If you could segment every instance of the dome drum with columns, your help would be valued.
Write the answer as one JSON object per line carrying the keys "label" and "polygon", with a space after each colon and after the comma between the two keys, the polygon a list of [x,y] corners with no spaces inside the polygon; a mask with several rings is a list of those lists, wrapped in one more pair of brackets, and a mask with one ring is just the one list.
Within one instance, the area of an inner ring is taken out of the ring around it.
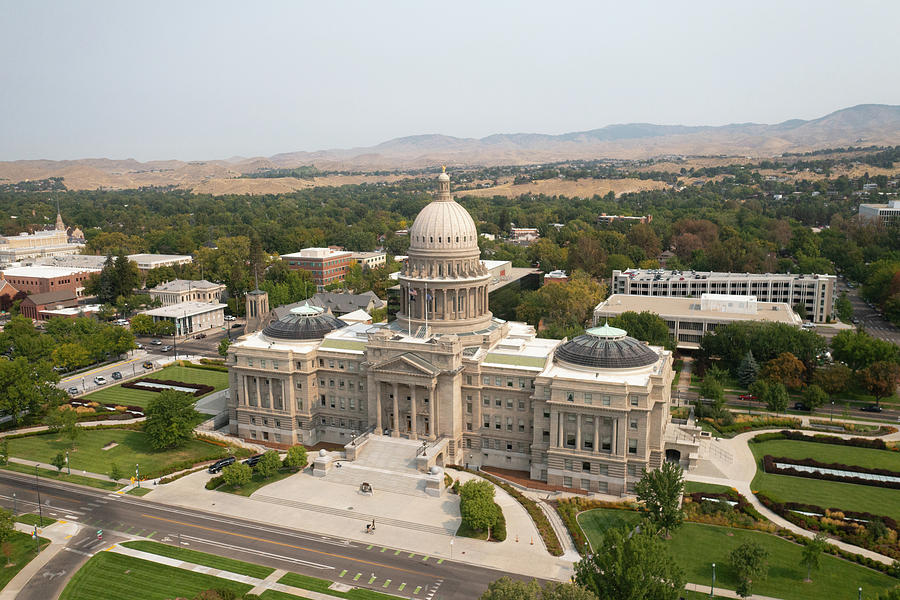
{"label": "dome drum with columns", "polygon": [[477,227],[466,209],[454,201],[450,193],[450,177],[444,172],[438,177],[438,190],[434,200],[419,213],[410,229],[410,244],[407,260],[398,278],[404,295],[397,318],[399,328],[415,331],[426,325],[435,333],[459,333],[485,329],[491,325],[492,315],[488,309],[488,293],[490,274],[480,259]]}

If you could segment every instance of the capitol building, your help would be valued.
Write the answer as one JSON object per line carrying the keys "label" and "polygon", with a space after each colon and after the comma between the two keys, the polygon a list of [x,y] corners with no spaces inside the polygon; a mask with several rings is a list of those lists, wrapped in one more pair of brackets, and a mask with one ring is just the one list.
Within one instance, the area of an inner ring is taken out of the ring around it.
{"label": "capitol building", "polygon": [[561,487],[615,495],[629,494],[644,469],[658,468],[666,458],[688,465],[696,456],[696,444],[674,431],[669,417],[673,353],[629,337],[625,331],[604,324],[570,340],[542,339],[529,324],[494,319],[489,307],[488,288],[491,277],[480,258],[477,227],[469,213],[451,197],[449,176],[442,172],[434,200],[421,211],[410,229],[408,259],[398,277],[403,300],[396,320],[386,324],[345,323],[317,306],[298,305],[279,319],[270,312],[263,292],[248,295],[248,320],[258,314],[258,329],[247,333],[229,348],[230,395],[228,403],[230,433],[245,439],[277,447],[325,442],[347,445],[364,436],[387,436],[421,441],[438,463],[527,471],[531,478]]}

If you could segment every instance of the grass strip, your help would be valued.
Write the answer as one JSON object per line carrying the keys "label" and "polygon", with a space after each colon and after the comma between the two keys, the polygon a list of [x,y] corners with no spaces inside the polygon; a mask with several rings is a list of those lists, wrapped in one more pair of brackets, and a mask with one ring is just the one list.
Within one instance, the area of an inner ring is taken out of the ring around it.
{"label": "grass strip", "polygon": [[126,493],[130,495],[140,496],[144,496],[152,491],[152,489],[148,487],[135,487],[130,490]]}
{"label": "grass strip", "polygon": [[221,570],[264,579],[276,569],[238,560],[189,549],[169,545],[157,542],[139,540],[121,543],[124,547],[214,568]]}
{"label": "grass strip", "polygon": [[40,519],[38,514],[29,513],[25,513],[17,516],[15,520],[20,523],[31,525],[37,525],[40,527],[46,527],[56,522],[56,519],[45,516],[41,519]]}
{"label": "grass strip", "polygon": [[278,583],[330,595],[339,598],[343,598],[351,600],[395,600],[397,596],[390,595],[363,588],[355,588],[348,592],[341,592],[329,589],[332,582],[327,580],[312,577],[291,572],[286,574],[278,580]]}
{"label": "grass strip", "polygon": [[219,491],[247,497],[266,485],[274,483],[297,473],[298,471],[287,469],[280,469],[276,474],[266,479],[254,470],[250,482],[243,486],[236,488],[225,485],[221,485],[215,489]]}
{"label": "grass strip", "polygon": [[101,552],[92,558],[76,572],[59,597],[62,600],[105,600],[113,598],[117,600],[168,600],[172,598],[193,598],[203,591],[210,589],[230,589],[239,597],[253,589],[250,585],[110,552]]}
{"label": "grass strip", "polygon": [[[60,473],[47,469],[39,468],[37,472],[40,477],[46,478],[93,487],[106,490],[115,490],[122,486],[110,480],[96,479],[80,475],[69,475],[65,473]],[[0,466],[0,468],[33,476],[36,469],[32,466],[9,462],[8,464]]]}
{"label": "grass strip", "polygon": [[[7,564],[5,555],[2,558],[3,563],[8,565],[4,568],[0,568],[0,589],[4,588],[8,582],[12,580],[19,571],[27,565],[30,561],[36,557],[36,543],[29,534],[15,531],[7,540],[10,545],[11,552]],[[39,542],[42,547],[46,546],[50,541],[44,538],[39,538]]]}

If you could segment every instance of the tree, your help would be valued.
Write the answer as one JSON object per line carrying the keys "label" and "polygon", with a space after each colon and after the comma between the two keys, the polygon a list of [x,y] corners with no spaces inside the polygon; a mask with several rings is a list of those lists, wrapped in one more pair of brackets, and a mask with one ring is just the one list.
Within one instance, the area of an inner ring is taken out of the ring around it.
{"label": "tree", "polygon": [[833,395],[837,394],[845,390],[851,381],[853,373],[850,368],[841,363],[832,363],[832,364],[816,369],[812,379],[814,383],[820,387],[827,393]]}
{"label": "tree", "polygon": [[269,450],[263,454],[259,461],[256,465],[255,470],[264,478],[268,478],[274,475],[281,466],[281,460],[277,452],[273,450]]}
{"label": "tree", "polygon": [[152,335],[156,332],[155,324],[151,316],[144,314],[137,314],[132,317],[130,323],[131,331],[136,334],[143,335]]}
{"label": "tree", "polygon": [[819,559],[827,545],[827,537],[819,531],[813,539],[807,541],[802,550],[801,564],[807,567],[807,574],[806,581],[811,582],[811,570],[814,569],[818,570],[819,566]]}
{"label": "tree", "polygon": [[61,472],[62,468],[66,466],[66,457],[64,452],[60,451],[52,459],[50,464],[54,466],[58,469],[58,472]]}
{"label": "tree", "polygon": [[0,542],[6,542],[12,537],[15,530],[15,520],[12,512],[4,509],[0,509]]}
{"label": "tree", "polygon": [[218,346],[217,351],[219,355],[225,357],[228,353],[228,349],[233,342],[227,338],[223,338]]}
{"label": "tree", "polygon": [[252,475],[252,471],[251,467],[243,463],[236,462],[225,467],[222,472],[222,477],[225,484],[235,488],[243,486],[250,482]]}
{"label": "tree", "polygon": [[66,398],[65,392],[54,385],[59,381],[59,376],[52,368],[49,362],[41,360],[34,363],[22,356],[11,360],[0,360],[0,409],[12,417],[13,423],[17,426],[23,417],[35,419],[43,415],[47,409],[60,403]]}
{"label": "tree", "polygon": [[285,457],[282,463],[284,467],[295,471],[306,467],[308,463],[307,451],[305,447],[301,445],[294,445],[289,448]]}
{"label": "tree", "polygon": [[596,600],[596,596],[588,590],[571,583],[560,583],[552,582],[546,583],[543,587],[534,579],[529,581],[517,580],[505,576],[488,584],[488,589],[480,596],[480,600]]}
{"label": "tree", "polygon": [[144,429],[152,447],[156,450],[163,450],[181,446],[193,437],[193,428],[199,414],[193,408],[194,397],[184,392],[168,389],[161,392],[147,405]]}
{"label": "tree", "polygon": [[596,595],[599,600],[618,600],[625,598],[632,600],[677,600],[682,594],[685,583],[684,572],[670,556],[662,539],[648,532],[635,530],[632,534],[622,529],[610,528],[604,534],[603,540],[593,555],[575,564],[575,582]]}
{"label": "tree", "polygon": [[6,567],[12,567],[11,557],[13,553],[14,549],[12,544],[7,541],[3,541],[0,545],[0,550],[3,554],[6,559]]}
{"label": "tree", "polygon": [[9,460],[9,444],[8,440],[5,436],[4,438],[0,439],[0,465],[4,465],[8,464]]}
{"label": "tree", "polygon": [[770,382],[768,388],[768,394],[764,400],[768,410],[778,413],[785,411],[787,408],[789,400],[789,395],[784,385],[779,382]]}
{"label": "tree", "polygon": [[91,364],[90,357],[87,351],[82,345],[75,343],[63,343],[56,347],[52,352],[52,360],[55,366],[63,367],[67,370],[71,370]]}
{"label": "tree", "polygon": [[494,487],[490,482],[482,480],[471,480],[459,487],[460,503],[460,511],[463,522],[472,529],[478,531],[487,531],[488,535],[501,517],[502,513],[494,501]]}
{"label": "tree", "polygon": [[113,462],[110,467],[108,475],[111,480],[116,481],[120,480],[123,475],[118,466],[117,463]]}
{"label": "tree", "polygon": [[595,307],[605,295],[605,286],[593,280],[584,272],[576,271],[568,282],[542,286],[537,290],[524,295],[521,303],[516,310],[517,317],[537,327],[542,321],[546,325],[571,326],[581,329],[588,321]]}
{"label": "tree", "polygon": [[819,386],[815,384],[812,384],[805,389],[803,393],[803,403],[808,409],[812,411],[828,402],[828,394]]}
{"label": "tree", "polygon": [[763,379],[757,379],[754,383],[749,386],[748,391],[752,395],[759,401],[764,403],[767,402],[770,392],[769,390],[770,386],[769,382]]}
{"label": "tree", "polygon": [[767,562],[769,554],[767,550],[757,543],[750,541],[742,544],[733,550],[729,555],[729,559],[738,579],[737,594],[744,598],[750,596],[752,584],[754,580],[764,579],[768,570]]}
{"label": "tree", "polygon": [[737,370],[737,377],[740,384],[745,387],[749,387],[757,378],[759,370],[758,364],[754,358],[752,351],[748,351],[741,360]]}
{"label": "tree", "polygon": [[630,337],[655,345],[668,347],[672,345],[667,324],[658,315],[649,311],[643,311],[639,313],[632,311],[627,311],[609,320],[609,325],[626,330]]}
{"label": "tree", "polygon": [[852,370],[857,371],[879,361],[900,362],[900,347],[890,342],[875,338],[863,331],[856,331],[844,330],[833,337],[831,343],[833,358],[837,361],[846,363]]}
{"label": "tree", "polygon": [[846,322],[850,322],[853,316],[853,307],[848,297],[846,292],[843,292],[834,303],[835,312],[840,320]]}
{"label": "tree", "polygon": [[879,361],[872,364],[860,372],[861,381],[866,390],[875,397],[876,405],[880,405],[880,399],[890,397],[895,393],[897,385],[900,380],[900,365],[892,362],[884,361]]}
{"label": "tree", "polygon": [[778,382],[791,389],[798,390],[803,386],[803,376],[807,369],[800,360],[790,352],[784,352],[765,363],[760,373],[760,376],[771,381]]}
{"label": "tree", "polygon": [[81,429],[78,425],[78,421],[77,414],[75,410],[67,406],[60,411],[61,415],[61,426],[60,430],[63,436],[70,440],[70,447],[74,447],[77,440],[81,432]]}
{"label": "tree", "polygon": [[661,468],[645,472],[635,486],[635,492],[639,501],[643,502],[648,519],[667,536],[671,530],[677,528],[683,521],[683,512],[681,506],[681,496],[684,488],[683,469],[675,462],[664,462]]}
{"label": "tree", "polygon": [[718,380],[708,376],[703,379],[699,390],[700,398],[711,400],[714,414],[718,415],[724,405],[725,399],[725,395],[724,388]]}

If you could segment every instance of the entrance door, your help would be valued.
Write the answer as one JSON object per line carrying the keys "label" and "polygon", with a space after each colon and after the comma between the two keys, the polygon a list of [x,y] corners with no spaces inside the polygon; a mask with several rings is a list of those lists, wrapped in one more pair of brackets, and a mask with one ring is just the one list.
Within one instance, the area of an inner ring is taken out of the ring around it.
{"label": "entrance door", "polygon": [[407,415],[406,418],[406,431],[411,431],[411,419],[410,415]]}
{"label": "entrance door", "polygon": [[424,435],[428,436],[429,435],[431,434],[430,429],[430,424],[428,415],[423,417],[424,423]]}

